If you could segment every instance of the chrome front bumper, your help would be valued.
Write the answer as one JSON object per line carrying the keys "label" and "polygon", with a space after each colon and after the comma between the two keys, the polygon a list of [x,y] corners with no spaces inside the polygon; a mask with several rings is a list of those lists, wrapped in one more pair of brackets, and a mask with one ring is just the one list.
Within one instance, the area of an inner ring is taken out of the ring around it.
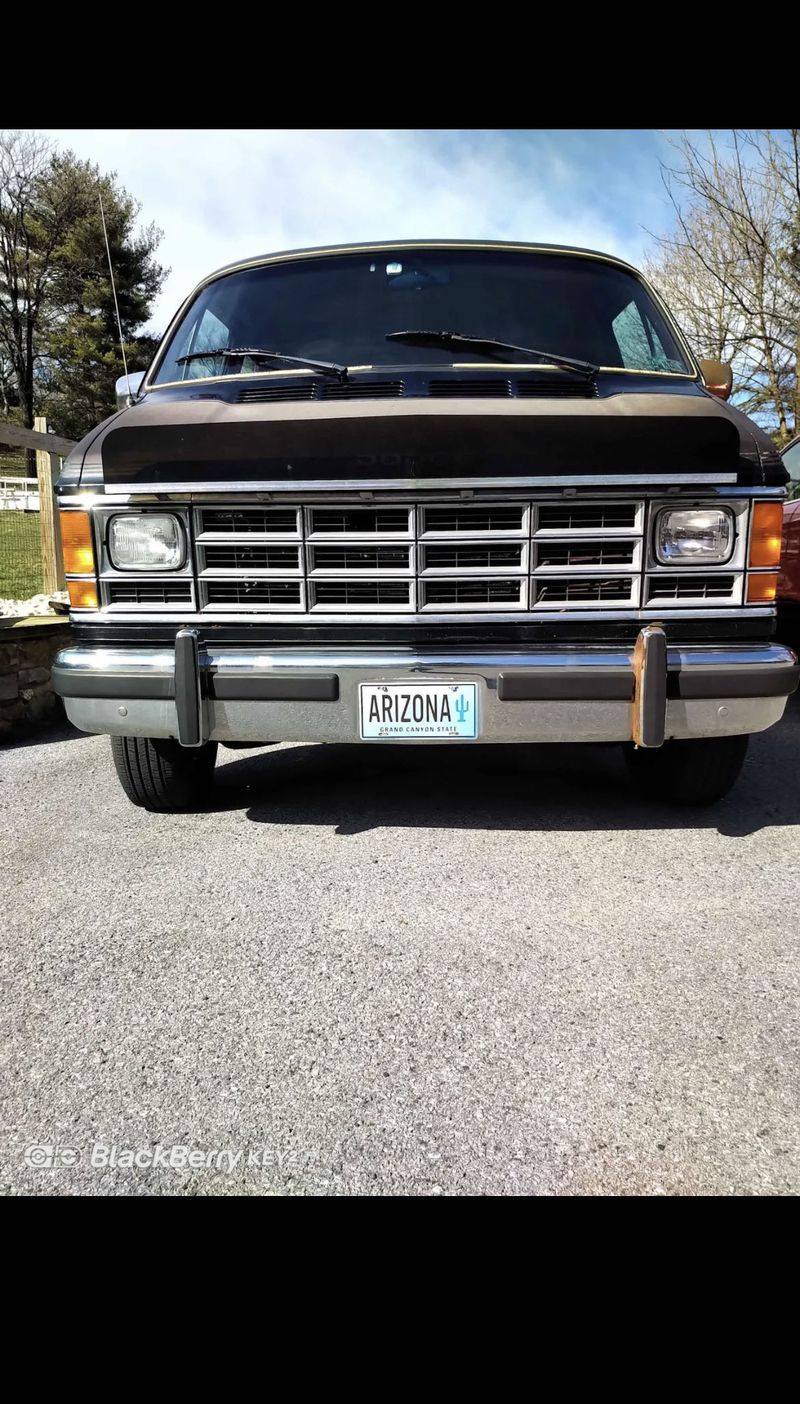
{"label": "chrome front bumper", "polygon": [[456,653],[402,649],[325,649],[203,648],[192,630],[180,630],[173,648],[72,647],[58,654],[52,675],[72,723],[87,732],[176,738],[189,747],[210,740],[258,744],[273,741],[359,742],[359,686],[363,683],[431,681],[475,682],[478,686],[480,742],[599,742],[632,740],[654,747],[666,739],[733,735],[762,731],[780,719],[788,696],[798,685],[798,663],[791,650],[779,644],[720,647],[698,646],[666,647],[662,636],[648,654],[642,634],[636,649],[561,648],[547,651]]}

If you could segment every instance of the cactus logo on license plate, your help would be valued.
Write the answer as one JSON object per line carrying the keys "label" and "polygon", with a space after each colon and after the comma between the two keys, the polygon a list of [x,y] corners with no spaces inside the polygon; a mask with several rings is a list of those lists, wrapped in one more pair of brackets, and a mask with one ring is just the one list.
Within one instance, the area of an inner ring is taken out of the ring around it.
{"label": "cactus logo on license plate", "polygon": [[360,686],[360,734],[363,739],[413,740],[473,739],[477,738],[477,687],[476,683],[456,684],[410,682]]}

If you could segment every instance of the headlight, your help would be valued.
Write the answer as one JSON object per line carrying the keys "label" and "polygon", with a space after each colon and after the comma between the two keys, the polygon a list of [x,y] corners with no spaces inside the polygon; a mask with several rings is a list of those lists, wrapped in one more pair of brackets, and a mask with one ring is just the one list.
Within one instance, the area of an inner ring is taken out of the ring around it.
{"label": "headlight", "polygon": [[663,564],[722,564],[731,558],[734,544],[734,528],[733,515],[727,508],[676,509],[666,508],[658,514],[655,529],[655,550],[658,561]]}
{"label": "headlight", "polygon": [[184,536],[180,522],[172,515],[150,513],[142,514],[127,513],[113,516],[109,521],[108,536],[108,549],[112,565],[119,570],[172,570],[180,567],[185,559]]}

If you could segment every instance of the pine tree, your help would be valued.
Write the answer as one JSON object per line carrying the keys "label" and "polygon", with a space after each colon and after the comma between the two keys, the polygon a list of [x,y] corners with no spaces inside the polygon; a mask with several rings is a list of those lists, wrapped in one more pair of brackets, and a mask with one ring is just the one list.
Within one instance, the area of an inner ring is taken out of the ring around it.
{"label": "pine tree", "polygon": [[35,414],[45,413],[56,432],[77,439],[115,409],[114,385],[123,368],[100,211],[102,193],[129,369],[145,367],[158,340],[141,332],[167,273],[154,258],[162,235],[153,225],[138,229],[139,204],[117,182],[115,174],[101,175],[98,167],[67,152],[59,152],[37,135],[10,133],[0,136],[0,356],[9,366],[22,422],[31,428]]}

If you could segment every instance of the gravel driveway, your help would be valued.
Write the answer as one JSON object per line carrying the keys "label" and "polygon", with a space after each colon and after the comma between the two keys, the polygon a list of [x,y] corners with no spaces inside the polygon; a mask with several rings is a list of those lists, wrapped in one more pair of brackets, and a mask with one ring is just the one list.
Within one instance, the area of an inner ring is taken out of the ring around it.
{"label": "gravel driveway", "polygon": [[4,836],[1,1181],[7,1194],[165,1194],[797,1193],[800,1189],[799,926],[800,890],[800,704],[795,697],[782,724],[754,741],[739,786],[717,809],[696,813],[645,806],[632,797],[617,750],[591,747],[359,749],[300,745],[221,753],[213,810],[176,817],[148,815],[128,805],[112,771],[108,741],[65,730],[0,753],[0,819]]}

